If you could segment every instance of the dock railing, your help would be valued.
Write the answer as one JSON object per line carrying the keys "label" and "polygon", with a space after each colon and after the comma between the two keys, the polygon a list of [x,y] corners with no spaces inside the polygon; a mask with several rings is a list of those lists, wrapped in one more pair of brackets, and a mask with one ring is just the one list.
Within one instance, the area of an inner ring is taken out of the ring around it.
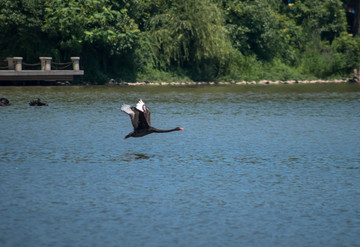
{"label": "dock railing", "polygon": [[[50,81],[69,80],[73,80],[73,76],[78,75],[84,75],[84,71],[80,69],[80,57],[71,57],[71,62],[64,63],[60,63],[52,62],[52,57],[39,57],[41,63],[30,64],[23,62],[23,57],[9,57],[4,60],[7,61],[7,66],[0,67],[0,81]],[[41,70],[23,70],[23,66],[41,66]],[[67,69],[72,65],[72,70]],[[53,66],[56,69],[52,69]]]}

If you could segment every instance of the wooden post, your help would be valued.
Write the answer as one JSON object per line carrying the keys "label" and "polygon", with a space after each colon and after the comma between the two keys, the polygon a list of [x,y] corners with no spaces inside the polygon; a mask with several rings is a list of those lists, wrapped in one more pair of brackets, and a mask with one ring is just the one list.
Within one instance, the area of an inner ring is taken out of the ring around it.
{"label": "wooden post", "polygon": [[51,71],[51,63],[52,57],[39,57],[39,58],[41,61],[41,70],[46,71]]}
{"label": "wooden post", "polygon": [[75,71],[79,71],[80,69],[79,63],[80,57],[71,57],[71,59],[73,63],[73,70]]}
{"label": "wooden post", "polygon": [[22,63],[23,57],[13,57],[13,62],[15,65],[15,70],[18,71],[22,71]]}
{"label": "wooden post", "polygon": [[15,68],[14,63],[14,59],[11,57],[10,57],[6,58],[6,59],[8,63],[8,70],[14,70]]}

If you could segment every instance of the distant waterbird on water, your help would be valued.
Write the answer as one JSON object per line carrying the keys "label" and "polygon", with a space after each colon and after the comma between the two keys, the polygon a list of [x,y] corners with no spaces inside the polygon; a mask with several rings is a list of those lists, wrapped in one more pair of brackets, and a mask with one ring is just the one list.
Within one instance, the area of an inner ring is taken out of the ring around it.
{"label": "distant waterbird on water", "polygon": [[47,104],[40,101],[39,97],[37,100],[34,100],[30,102],[29,103],[30,106],[47,106]]}
{"label": "distant waterbird on water", "polygon": [[1,98],[0,101],[0,106],[7,106],[11,105],[10,101],[6,98]]}
{"label": "distant waterbird on water", "polygon": [[138,103],[137,102],[136,107],[125,104],[121,105],[121,110],[130,116],[132,124],[134,128],[134,130],[128,134],[125,138],[126,139],[130,137],[140,137],[153,133],[166,133],[170,132],[183,130],[183,128],[179,127],[167,130],[162,130],[155,128],[151,126],[150,116],[150,112],[148,108],[142,100],[140,99]]}

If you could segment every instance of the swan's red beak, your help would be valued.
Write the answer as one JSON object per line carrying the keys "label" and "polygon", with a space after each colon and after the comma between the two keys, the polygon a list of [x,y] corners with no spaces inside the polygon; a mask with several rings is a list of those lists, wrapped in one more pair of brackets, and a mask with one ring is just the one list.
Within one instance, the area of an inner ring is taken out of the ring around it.
{"label": "swan's red beak", "polygon": [[183,128],[181,127],[178,128],[181,130],[183,130]]}

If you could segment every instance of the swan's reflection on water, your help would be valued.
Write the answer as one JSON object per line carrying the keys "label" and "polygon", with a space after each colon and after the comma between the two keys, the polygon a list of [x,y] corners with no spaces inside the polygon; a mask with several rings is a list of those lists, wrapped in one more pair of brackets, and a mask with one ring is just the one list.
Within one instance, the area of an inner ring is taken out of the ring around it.
{"label": "swan's reflection on water", "polygon": [[151,156],[141,153],[135,153],[133,154],[136,160],[142,159],[147,160],[155,156],[153,155],[149,155]]}
{"label": "swan's reflection on water", "polygon": [[148,160],[155,157],[155,155],[153,154],[149,155],[151,154],[139,153],[126,153],[125,155],[124,153],[123,160],[129,162],[129,161],[138,160]]}

